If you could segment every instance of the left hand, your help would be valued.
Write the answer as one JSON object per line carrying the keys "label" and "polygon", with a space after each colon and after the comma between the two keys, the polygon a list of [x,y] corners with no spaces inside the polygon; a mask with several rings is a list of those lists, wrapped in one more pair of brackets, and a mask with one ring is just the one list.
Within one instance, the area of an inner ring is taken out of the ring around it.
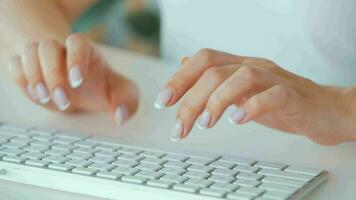
{"label": "left hand", "polygon": [[177,114],[177,120],[171,134],[173,140],[185,138],[191,130],[197,119],[199,128],[210,128],[214,126],[227,108],[233,104],[237,107],[230,117],[229,121],[239,125],[254,120],[267,126],[287,132],[304,135],[321,144],[330,145],[350,140],[356,136],[350,135],[353,129],[353,120],[350,118],[346,98],[348,89],[323,86],[285,70],[270,60],[259,58],[238,56],[209,49],[203,49],[191,57],[182,59],[182,66],[168,82],[157,98],[155,105],[158,108],[174,105],[184,96]]}

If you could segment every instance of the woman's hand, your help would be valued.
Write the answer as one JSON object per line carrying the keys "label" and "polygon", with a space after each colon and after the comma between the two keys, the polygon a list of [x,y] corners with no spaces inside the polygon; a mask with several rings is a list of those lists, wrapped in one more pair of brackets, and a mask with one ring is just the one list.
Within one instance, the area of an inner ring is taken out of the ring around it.
{"label": "woman's hand", "polygon": [[40,43],[34,42],[26,45],[22,54],[17,55],[10,59],[9,66],[10,75],[14,79],[24,92],[32,101],[49,109],[69,112],[78,110],[85,111],[107,111],[114,117],[119,125],[126,121],[129,117],[135,113],[137,109],[139,96],[137,88],[134,83],[121,75],[114,72],[106,62],[94,45],[87,37],[79,34],[73,34],[68,37],[64,45],[54,40],[48,40]]}
{"label": "woman's hand", "polygon": [[352,134],[354,121],[350,111],[350,102],[346,100],[350,90],[345,89],[322,86],[302,77],[298,76],[283,69],[268,59],[238,56],[208,49],[203,49],[191,57],[182,59],[182,66],[168,82],[158,96],[155,104],[156,108],[174,105],[183,97],[177,115],[177,120],[171,134],[172,140],[177,140],[187,136],[196,120],[199,128],[210,128],[214,126],[228,107],[234,105],[235,109],[228,120],[235,124],[243,124],[254,120],[267,126],[287,132],[304,135],[321,144],[330,145],[354,139]]}

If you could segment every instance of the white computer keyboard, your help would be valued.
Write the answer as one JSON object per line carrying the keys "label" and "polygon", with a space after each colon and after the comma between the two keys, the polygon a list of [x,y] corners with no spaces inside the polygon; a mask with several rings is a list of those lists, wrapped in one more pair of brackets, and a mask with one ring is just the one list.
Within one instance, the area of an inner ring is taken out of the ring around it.
{"label": "white computer keyboard", "polygon": [[261,200],[300,199],[327,179],[327,172],[322,170],[292,166],[276,163],[258,161],[226,156],[204,156],[196,154],[190,155],[174,153],[123,145],[115,141],[58,131],[38,128],[39,127],[9,125],[0,123],[0,179],[84,194],[113,199],[136,199],[155,200],[180,199],[184,200],[215,199],[231,199],[246,200],[252,199]]}

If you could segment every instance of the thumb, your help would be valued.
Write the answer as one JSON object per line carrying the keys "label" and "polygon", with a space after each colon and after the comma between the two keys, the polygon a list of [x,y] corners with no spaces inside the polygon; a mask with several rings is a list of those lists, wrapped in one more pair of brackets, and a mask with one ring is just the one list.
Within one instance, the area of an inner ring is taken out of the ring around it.
{"label": "thumb", "polygon": [[119,74],[111,73],[111,76],[108,81],[109,81],[108,91],[110,102],[110,115],[116,125],[121,126],[131,117],[137,112],[139,101],[139,91],[137,87],[134,82],[126,78]]}

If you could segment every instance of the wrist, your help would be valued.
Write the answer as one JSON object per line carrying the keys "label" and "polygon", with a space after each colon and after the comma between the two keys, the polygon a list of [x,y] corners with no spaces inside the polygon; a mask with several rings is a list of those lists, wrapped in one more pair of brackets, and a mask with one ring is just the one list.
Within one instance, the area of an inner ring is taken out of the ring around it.
{"label": "wrist", "polygon": [[344,134],[348,137],[344,140],[349,141],[356,141],[356,87],[348,87],[346,88],[338,88],[340,96],[340,102],[342,105],[344,112],[345,116],[344,120],[344,129],[345,127]]}

